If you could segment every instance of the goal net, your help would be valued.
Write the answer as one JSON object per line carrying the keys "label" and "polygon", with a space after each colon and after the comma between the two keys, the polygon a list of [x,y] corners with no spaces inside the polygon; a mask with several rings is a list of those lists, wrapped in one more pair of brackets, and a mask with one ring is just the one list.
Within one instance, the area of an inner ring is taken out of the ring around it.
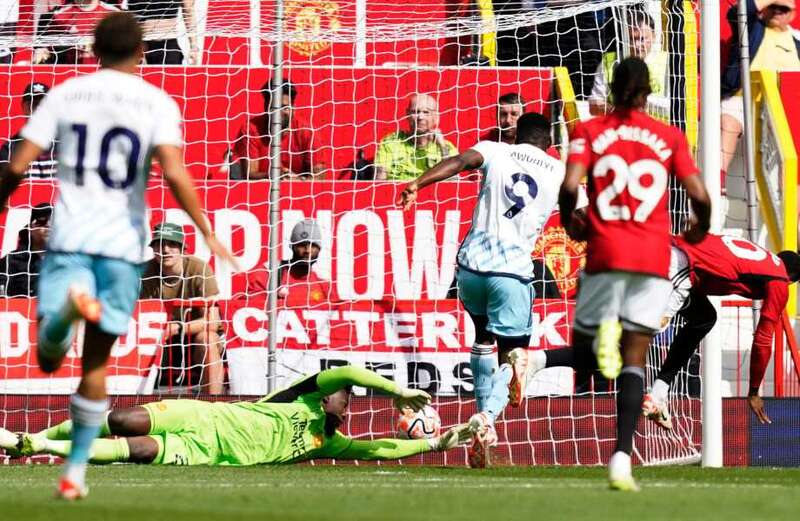
{"label": "goal net", "polygon": [[[606,109],[608,76],[619,58],[644,51],[652,71],[654,92],[648,107],[655,116],[685,128],[693,144],[696,140],[696,22],[690,1],[528,1],[492,8],[491,2],[413,0],[404,4],[323,0],[286,0],[284,24],[276,25],[275,4],[225,0],[197,1],[194,14],[179,13],[174,26],[144,24],[148,48],[142,77],[168,91],[184,110],[185,157],[217,237],[233,249],[242,271],[215,262],[155,170],[147,191],[150,227],[165,221],[183,226],[185,253],[210,264],[214,280],[203,270],[192,285],[152,259],[149,281],[171,298],[139,300],[129,331],[110,355],[108,384],[113,406],[126,406],[167,396],[210,395],[214,400],[266,394],[271,377],[277,389],[306,374],[345,364],[364,366],[400,383],[429,390],[446,426],[465,421],[475,412],[469,358],[475,330],[457,299],[455,255],[469,225],[481,179],[474,171],[425,189],[413,209],[403,212],[394,203],[404,183],[442,159],[483,139],[504,139],[498,121],[519,109],[541,112],[553,121],[554,153],[564,157],[568,130],[577,121]],[[34,286],[41,246],[36,216],[58,196],[49,171],[32,173],[1,218],[5,259],[25,259],[25,267],[0,281],[6,298],[0,299],[0,427],[32,432],[67,417],[68,396],[80,377],[80,333],[61,370],[46,376],[37,366]],[[615,407],[613,381],[576,381],[571,369],[542,370],[529,384],[527,401],[499,417],[499,460],[512,464],[602,464],[613,450]],[[32,82],[50,86],[95,69],[90,64],[60,61],[55,48],[82,49],[92,40],[86,26],[71,35],[52,30],[59,13],[46,13],[37,2],[35,18],[20,17],[15,35],[1,34],[10,63],[2,66],[0,128],[10,137],[24,125],[24,94]],[[585,245],[571,241],[552,215],[531,255],[537,271],[531,350],[569,346],[578,273],[583,266]],[[669,401],[676,427],[667,433],[642,420],[635,438],[636,460],[646,464],[691,461],[700,453],[699,361],[693,360],[674,383]],[[275,43],[284,41],[283,56],[282,124],[279,222],[269,221],[269,116],[264,113]],[[358,437],[394,436],[396,415],[388,398],[356,392],[344,431]],[[270,328],[267,305],[269,237],[274,232],[281,240],[278,318]],[[673,323],[651,346],[647,386],[651,384],[679,323]],[[670,202],[676,233],[688,215],[684,196],[673,187]],[[465,464],[465,450],[413,459],[427,463]],[[310,269],[292,240],[319,245],[319,255]],[[275,374],[269,374],[268,335],[276,335]]]}

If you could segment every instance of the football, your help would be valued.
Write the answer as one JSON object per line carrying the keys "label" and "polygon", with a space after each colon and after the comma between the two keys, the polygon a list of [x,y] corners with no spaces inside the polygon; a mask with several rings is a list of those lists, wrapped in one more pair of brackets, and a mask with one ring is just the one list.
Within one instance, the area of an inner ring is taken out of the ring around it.
{"label": "football", "polygon": [[440,434],[441,428],[441,420],[439,414],[433,407],[427,405],[416,412],[407,408],[401,412],[397,422],[397,434],[399,438],[408,439],[424,439],[436,437]]}

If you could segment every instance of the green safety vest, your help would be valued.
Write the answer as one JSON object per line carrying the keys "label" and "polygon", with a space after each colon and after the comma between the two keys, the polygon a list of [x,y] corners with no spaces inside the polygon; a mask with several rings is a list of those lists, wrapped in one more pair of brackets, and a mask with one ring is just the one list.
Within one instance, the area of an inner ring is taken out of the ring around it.
{"label": "green safety vest", "polygon": [[[645,60],[644,60],[650,72],[651,85],[652,93],[661,96],[666,96],[664,79],[666,78],[668,63],[668,54],[662,51],[658,51],[649,53]],[[612,82],[614,66],[618,63],[617,57],[617,53],[613,52],[603,53],[603,64],[608,86]]]}

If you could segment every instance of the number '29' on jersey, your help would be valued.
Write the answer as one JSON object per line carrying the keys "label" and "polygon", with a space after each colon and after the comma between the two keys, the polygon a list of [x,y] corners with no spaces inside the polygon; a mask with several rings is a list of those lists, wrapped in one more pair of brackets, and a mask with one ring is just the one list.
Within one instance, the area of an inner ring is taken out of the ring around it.
{"label": "number '29' on jersey", "polygon": [[621,271],[647,274],[667,278],[670,258],[670,217],[668,209],[669,177],[674,176],[679,180],[697,173],[697,168],[690,154],[685,136],[677,128],[666,125],[637,110],[616,110],[606,116],[598,117],[576,126],[571,137],[568,163],[579,163],[587,168],[589,205],[588,218],[587,273]]}

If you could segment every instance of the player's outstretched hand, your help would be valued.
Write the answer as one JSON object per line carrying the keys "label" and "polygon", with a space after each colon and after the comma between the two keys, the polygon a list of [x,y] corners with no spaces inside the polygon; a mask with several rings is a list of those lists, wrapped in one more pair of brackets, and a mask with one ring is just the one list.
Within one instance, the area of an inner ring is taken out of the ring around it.
{"label": "player's outstretched hand", "polygon": [[453,427],[439,437],[434,439],[433,450],[440,451],[445,451],[466,443],[472,439],[472,432],[468,424],[461,424]]}
{"label": "player's outstretched hand", "polygon": [[394,402],[397,409],[401,411],[405,408],[409,408],[416,412],[431,402],[431,396],[426,392],[421,390],[405,388],[400,387],[397,392]]}
{"label": "player's outstretched hand", "polygon": [[415,182],[411,182],[405,186],[403,190],[398,197],[395,203],[404,210],[406,210],[416,201],[417,197],[418,187]]}
{"label": "player's outstretched hand", "polygon": [[216,256],[217,260],[221,260],[229,264],[234,267],[236,271],[241,271],[237,261],[227,248],[212,235],[205,238],[207,244],[211,252]]}
{"label": "player's outstretched hand", "polygon": [[764,408],[764,401],[759,395],[748,396],[748,404],[758,419],[761,424],[771,424],[771,421],[766,412]]}

